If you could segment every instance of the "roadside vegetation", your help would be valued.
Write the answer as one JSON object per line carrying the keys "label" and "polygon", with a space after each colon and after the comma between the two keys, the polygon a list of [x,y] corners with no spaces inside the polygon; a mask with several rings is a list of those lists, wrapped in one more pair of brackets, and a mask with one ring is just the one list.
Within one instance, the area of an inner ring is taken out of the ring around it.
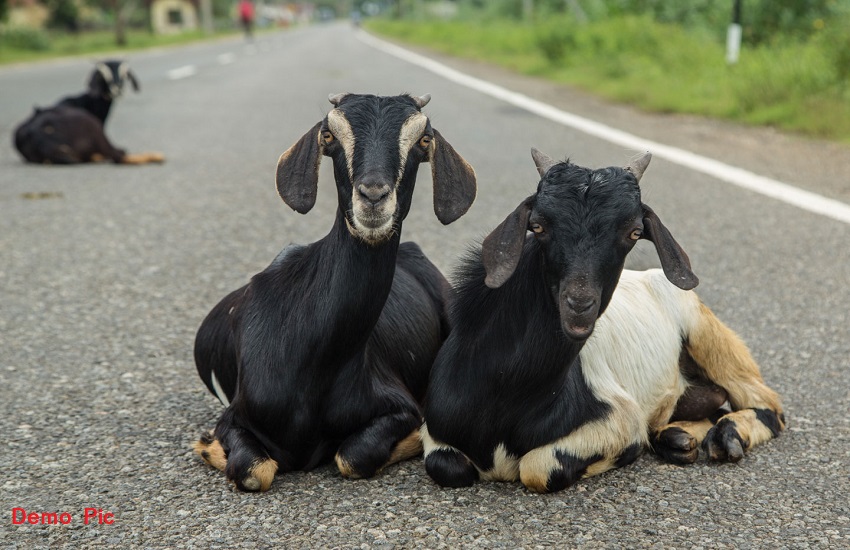
{"label": "roadside vegetation", "polygon": [[726,30],[732,14],[733,1],[691,0],[684,2],[669,0],[492,0],[486,1],[460,0],[451,18],[429,15],[427,1],[424,8],[366,22],[369,31],[454,55],[489,61],[520,72],[574,85],[584,90],[650,111],[702,114],[757,125],[770,125],[808,135],[850,142],[850,2],[834,0],[742,0],[743,43],[738,63],[726,63]]}
{"label": "roadside vegetation", "polygon": [[209,35],[199,31],[192,31],[171,35],[156,35],[144,30],[130,30],[126,32],[126,43],[120,46],[116,45],[115,34],[113,30],[103,30],[74,33],[58,31],[50,32],[26,28],[0,30],[0,65],[9,63],[33,61],[68,56],[105,53],[116,51],[126,51],[188,43],[220,36],[234,35],[239,32],[236,28],[221,30]]}

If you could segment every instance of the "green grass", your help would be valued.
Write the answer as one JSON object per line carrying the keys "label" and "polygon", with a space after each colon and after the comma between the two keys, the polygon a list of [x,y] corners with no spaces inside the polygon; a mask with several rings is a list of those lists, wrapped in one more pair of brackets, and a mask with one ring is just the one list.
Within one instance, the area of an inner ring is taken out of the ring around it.
{"label": "green grass", "polygon": [[454,55],[497,63],[516,71],[574,85],[589,92],[655,112],[688,113],[723,118],[754,125],[769,125],[812,136],[850,142],[850,53],[850,38],[840,23],[805,42],[784,42],[742,51],[739,63],[730,67],[725,61],[725,48],[711,32],[658,23],[647,17],[623,17],[579,25],[561,15],[532,24],[504,21],[443,21],[419,22],[372,20],[367,27],[373,32]]}
{"label": "green grass", "polygon": [[34,61],[69,56],[96,54],[119,51],[127,51],[189,43],[219,37],[238,34],[240,30],[235,29],[217,32],[212,35],[205,34],[201,31],[194,31],[171,35],[155,35],[147,31],[127,30],[127,45],[120,47],[116,45],[114,31],[92,31],[73,34],[58,32],[49,32],[27,29],[12,29],[0,30],[0,64]]}

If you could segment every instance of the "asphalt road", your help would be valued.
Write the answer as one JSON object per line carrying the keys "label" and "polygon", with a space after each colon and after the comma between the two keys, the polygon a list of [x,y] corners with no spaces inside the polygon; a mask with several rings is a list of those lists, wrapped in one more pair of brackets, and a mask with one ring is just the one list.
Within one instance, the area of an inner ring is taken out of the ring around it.
{"label": "asphalt road", "polygon": [[[432,93],[427,111],[434,125],[478,171],[480,195],[468,216],[443,228],[431,212],[429,170],[422,170],[404,238],[417,241],[444,272],[471,241],[489,232],[536,184],[529,147],[588,166],[623,164],[634,152],[551,122],[441,78],[365,45],[347,25],[330,25],[261,36],[254,45],[233,41],[128,55],[143,89],[117,103],[106,128],[113,141],[133,152],[160,150],[168,157],[164,166],[24,166],[9,143],[12,129],[31,109],[82,89],[91,62],[83,59],[0,69],[0,189],[0,545],[11,548],[156,547],[497,547],[850,548],[850,225],[801,210],[656,158],[643,179],[644,196],[688,252],[701,279],[700,296],[749,343],[768,383],[782,394],[790,429],[737,464],[670,466],[647,454],[633,464],[547,497],[528,493],[518,484],[481,483],[463,490],[441,490],[425,475],[421,460],[407,461],[368,481],[346,481],[332,467],[278,477],[268,494],[240,494],[192,454],[190,444],[216,421],[221,408],[197,378],[191,353],[195,329],[216,301],[266,265],[288,242],[311,242],[327,232],[335,206],[330,166],[323,166],[317,207],[305,217],[292,212],[276,196],[272,177],[278,156],[328,111],[328,92]],[[737,142],[751,130],[672,117],[644,117],[495,69],[458,63],[464,68],[573,110],[674,145],[685,144],[756,171],[841,199],[848,188],[847,148],[782,137],[753,139],[750,153]],[[13,509],[71,514],[69,525],[13,525]],[[655,266],[654,252],[644,247],[633,254],[632,267]],[[103,511],[85,525],[85,508]],[[813,163],[809,150],[824,153]]]}

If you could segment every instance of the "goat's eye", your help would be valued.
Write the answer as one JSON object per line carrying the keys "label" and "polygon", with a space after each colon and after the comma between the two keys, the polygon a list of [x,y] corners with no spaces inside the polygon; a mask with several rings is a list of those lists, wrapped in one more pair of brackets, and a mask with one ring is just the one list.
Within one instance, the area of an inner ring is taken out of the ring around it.
{"label": "goat's eye", "polygon": [[328,144],[332,143],[335,139],[333,134],[329,131],[324,131],[322,134],[322,138],[325,143]]}
{"label": "goat's eye", "polygon": [[540,224],[536,223],[532,223],[531,225],[530,223],[530,228],[533,232],[537,234],[541,234],[544,233],[544,229]]}
{"label": "goat's eye", "polygon": [[636,229],[632,231],[630,235],[630,239],[636,241],[640,239],[642,235],[642,230],[638,229]]}
{"label": "goat's eye", "polygon": [[423,135],[420,139],[419,141],[419,145],[424,148],[427,148],[430,144],[432,139],[431,136],[427,135]]}

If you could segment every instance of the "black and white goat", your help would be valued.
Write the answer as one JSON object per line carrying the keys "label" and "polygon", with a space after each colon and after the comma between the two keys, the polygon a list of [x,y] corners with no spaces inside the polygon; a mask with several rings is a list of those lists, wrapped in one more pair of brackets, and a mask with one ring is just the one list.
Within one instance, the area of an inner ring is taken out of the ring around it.
{"label": "black and white goat", "polygon": [[129,81],[135,91],[139,91],[139,84],[126,62],[113,60],[97,63],[90,77],[87,91],[81,95],[65,97],[52,107],[35,109],[31,117],[18,126],[14,134],[14,142],[17,149],[27,162],[47,164],[74,164],[107,160],[117,163],[130,164],[139,164],[164,161],[163,154],[157,153],[129,154],[125,151],[112,145],[104,133],[104,126],[114,100],[121,95],[125,82]]}
{"label": "black and white goat", "polygon": [[195,451],[243,490],[268,490],[276,472],[310,469],[332,458],[345,478],[370,477],[386,465],[420,454],[421,403],[434,357],[449,330],[445,313],[449,283],[414,243],[399,244],[402,223],[410,209],[418,167],[423,162],[431,162],[435,211],[441,223],[449,224],[465,213],[476,197],[475,173],[421,112],[431,97],[340,94],[329,98],[335,108],[280,157],[277,169],[277,190],[284,201],[299,213],[307,213],[315,203],[321,154],[332,159],[339,201],[335,222],[328,236],[307,246],[290,245],[263,271],[221,301],[204,320],[195,339],[195,359],[202,381],[227,407],[212,433],[195,444]]}
{"label": "black and white goat", "polygon": [[[484,241],[480,253],[472,253],[459,268],[450,316],[453,329],[434,363],[425,406],[426,422],[422,429],[427,473],[442,486],[467,486],[479,478],[521,482],[533,492],[558,491],[587,476],[631,463],[649,443],[664,458],[681,464],[696,461],[700,441],[712,460],[740,460],[744,450],[775,437],[785,426],[778,395],[766,386],[746,346],[690,290],[698,284],[687,257],[651,208],[641,202],[639,181],[650,159],[648,153],[625,168],[587,169],[565,162],[557,163],[536,150],[532,151],[541,179],[536,193],[526,199]],[[663,268],[640,272],[623,270],[625,258],[639,238],[653,241]],[[728,398],[732,411],[721,409]]]}

